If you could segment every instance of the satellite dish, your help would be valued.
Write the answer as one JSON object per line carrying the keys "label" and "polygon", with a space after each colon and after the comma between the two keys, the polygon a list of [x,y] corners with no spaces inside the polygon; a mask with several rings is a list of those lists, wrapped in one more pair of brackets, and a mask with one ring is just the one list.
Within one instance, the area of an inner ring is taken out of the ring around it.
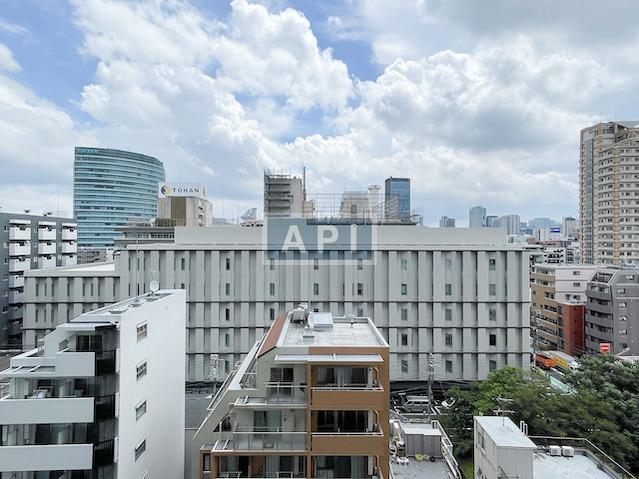
{"label": "satellite dish", "polygon": [[149,285],[149,287],[150,291],[154,293],[159,290],[159,285],[158,281],[154,280],[152,280]]}

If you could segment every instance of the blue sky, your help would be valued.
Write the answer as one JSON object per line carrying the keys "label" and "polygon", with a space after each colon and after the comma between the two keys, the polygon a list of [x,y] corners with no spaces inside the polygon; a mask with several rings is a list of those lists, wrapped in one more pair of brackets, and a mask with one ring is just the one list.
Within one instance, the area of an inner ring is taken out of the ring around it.
{"label": "blue sky", "polygon": [[161,0],[126,2],[122,0],[0,0],[0,163],[6,174],[0,180],[18,194],[0,198],[4,210],[47,209],[54,199],[71,211],[73,145],[86,144],[128,149],[158,156],[165,164],[169,178],[206,182],[217,214],[261,205],[261,171],[267,167],[296,173],[303,162],[308,168],[310,189],[317,193],[340,193],[382,183],[386,176],[409,175],[413,181],[413,205],[421,211],[427,224],[436,224],[439,215],[453,216],[463,225],[470,205],[487,205],[490,214],[518,213],[523,217],[577,215],[579,129],[600,120],[637,118],[637,31],[632,19],[612,15],[632,6],[631,0],[617,0],[603,12],[594,1],[538,2],[496,0],[487,4],[460,0],[407,0],[253,1]]}

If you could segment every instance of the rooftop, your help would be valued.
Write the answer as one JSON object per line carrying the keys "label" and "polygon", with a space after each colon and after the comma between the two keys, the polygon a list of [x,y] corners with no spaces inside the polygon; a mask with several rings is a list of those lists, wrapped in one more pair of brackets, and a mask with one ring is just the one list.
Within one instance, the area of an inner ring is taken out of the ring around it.
{"label": "rooftop", "polygon": [[585,479],[609,479],[617,477],[601,469],[598,464],[589,455],[575,451],[574,457],[552,456],[544,452],[536,452],[533,457],[533,475],[534,479],[570,479],[574,478]]}
{"label": "rooftop", "polygon": [[426,478],[439,479],[446,479],[450,478],[450,475],[448,467],[445,461],[438,459],[434,462],[431,462],[427,460],[418,461],[413,457],[409,457],[407,465],[401,465],[394,461],[390,461],[391,470],[395,479],[422,479]]}
{"label": "rooftop", "polygon": [[277,346],[372,346],[376,347],[388,345],[370,319],[357,317],[350,318],[340,317],[333,317],[332,328],[324,329],[310,329],[305,324],[288,321],[283,328]]}
{"label": "rooftop", "polygon": [[512,420],[507,417],[501,416],[475,416],[475,420],[490,437],[495,444],[500,447],[525,448],[536,449],[537,447],[534,442],[530,439],[514,424]]}
{"label": "rooftop", "polygon": [[111,274],[115,275],[115,262],[111,261],[109,262],[103,262],[89,263],[71,266],[62,266],[53,268],[35,269],[25,271],[25,276],[37,277],[38,276],[91,276],[97,274],[107,275]]}
{"label": "rooftop", "polygon": [[[125,313],[131,309],[142,307],[146,304],[168,296],[179,290],[171,290],[167,289],[158,291],[153,293],[148,293],[105,306],[82,314],[70,320],[67,324],[74,328],[80,323],[117,323],[121,314]],[[63,327],[66,325],[60,325]]]}

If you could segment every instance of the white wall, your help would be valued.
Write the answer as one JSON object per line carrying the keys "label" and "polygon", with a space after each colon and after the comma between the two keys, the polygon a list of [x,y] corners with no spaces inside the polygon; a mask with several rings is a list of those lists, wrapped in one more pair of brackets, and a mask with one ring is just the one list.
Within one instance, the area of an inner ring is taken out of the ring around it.
{"label": "white wall", "polygon": [[[145,302],[141,307],[129,309],[122,317],[120,335],[120,384],[118,475],[122,478],[139,479],[148,471],[150,478],[171,478],[182,479],[184,475],[185,369],[185,294],[183,290],[179,290],[154,302]],[[147,320],[148,336],[138,342],[137,325]],[[136,366],[147,360],[147,375],[139,380],[136,379]],[[136,421],[136,405],[147,399],[147,413]],[[139,459],[135,460],[134,448],[146,438],[146,450]]]}

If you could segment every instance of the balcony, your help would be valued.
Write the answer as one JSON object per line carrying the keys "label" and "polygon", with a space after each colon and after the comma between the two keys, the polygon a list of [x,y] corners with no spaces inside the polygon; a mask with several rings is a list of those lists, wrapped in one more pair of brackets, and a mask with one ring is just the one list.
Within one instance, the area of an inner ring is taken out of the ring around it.
{"label": "balcony", "polygon": [[23,318],[23,307],[24,306],[21,305],[17,306],[13,306],[9,308],[9,318],[8,316],[9,321],[20,320]]}
{"label": "balcony", "polygon": [[31,240],[31,227],[24,228],[20,228],[15,226],[11,226],[9,230],[9,241],[20,240]]}
{"label": "balcony", "polygon": [[113,463],[115,456],[114,440],[110,440],[106,441],[100,442],[93,446],[93,468],[102,467]]}
{"label": "balcony", "polygon": [[221,432],[220,437],[213,447],[213,451],[307,451],[306,443],[307,433],[302,431],[300,432],[284,432],[262,431],[255,429],[251,430],[238,430],[231,432]]}
{"label": "balcony", "polygon": [[358,384],[344,385],[323,385],[313,386],[311,390],[311,408],[321,410],[349,409],[358,410],[385,410],[388,406],[388,397],[384,390],[381,386],[370,386]]}
{"label": "balcony", "polygon": [[383,455],[388,446],[387,441],[382,433],[377,430],[372,432],[352,433],[322,432],[314,432],[311,436],[311,449],[314,455],[333,455],[337,453],[341,455]]}
{"label": "balcony", "polygon": [[82,470],[93,469],[93,444],[65,444],[61,445],[37,445],[15,446],[0,446],[0,470],[13,472],[26,471],[76,470]]}
{"label": "balcony", "polygon": [[11,399],[7,398],[0,400],[0,424],[8,425],[19,424],[57,424],[80,423],[91,423],[94,419],[94,398],[41,398]]}
{"label": "balcony", "polygon": [[13,274],[9,276],[9,288],[20,288],[24,287],[24,276],[15,274]]}
{"label": "balcony", "polygon": [[76,241],[77,239],[77,230],[68,228],[63,228],[61,232],[61,239],[64,241]]}
{"label": "balcony", "polygon": [[43,241],[55,241],[56,239],[56,231],[57,230],[44,227],[39,227],[38,230],[38,240]]}
{"label": "balcony", "polygon": [[9,304],[22,304],[24,301],[24,292],[20,290],[10,290],[9,293]]}
{"label": "balcony", "polygon": [[30,257],[14,259],[9,259],[9,272],[22,272],[31,268]]}
{"label": "balcony", "polygon": [[43,255],[52,255],[56,253],[56,243],[52,242],[42,242],[38,243],[38,254]]}
{"label": "balcony", "polygon": [[28,241],[20,243],[15,242],[9,243],[9,256],[29,256],[31,253],[31,243]]}
{"label": "balcony", "polygon": [[111,419],[115,417],[115,395],[109,395],[106,396],[95,397],[94,421],[102,421]]}
{"label": "balcony", "polygon": [[38,257],[38,269],[52,268],[56,267],[56,260],[55,256],[40,256],[42,257]]}
{"label": "balcony", "polygon": [[290,407],[304,407],[307,403],[307,394],[306,386],[297,384],[274,382],[266,383],[266,397],[243,396],[238,398],[235,403],[235,407],[251,408],[268,406],[279,407],[285,406]]}
{"label": "balcony", "polygon": [[115,374],[116,370],[116,350],[111,350],[107,351],[95,352],[95,375],[106,375]]}
{"label": "balcony", "polygon": [[77,243],[75,242],[63,242],[61,245],[61,252],[64,254],[74,253],[73,254],[77,253]]}
{"label": "balcony", "polygon": [[62,266],[73,266],[77,264],[77,256],[75,255],[63,255],[61,259],[61,262]]}

